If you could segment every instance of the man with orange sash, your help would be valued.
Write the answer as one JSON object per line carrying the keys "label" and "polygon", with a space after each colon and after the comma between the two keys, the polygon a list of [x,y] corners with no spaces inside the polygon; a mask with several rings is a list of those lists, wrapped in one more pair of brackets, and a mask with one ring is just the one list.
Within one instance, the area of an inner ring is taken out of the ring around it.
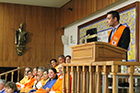
{"label": "man with orange sash", "polygon": [[119,23],[120,17],[118,12],[116,11],[111,11],[107,13],[107,22],[108,26],[114,27],[113,28],[110,32],[109,30],[108,38],[108,42],[109,44],[117,46],[123,48],[127,50],[129,45],[130,39],[130,31],[128,27],[123,25]]}
{"label": "man with orange sash", "polygon": [[19,90],[24,87],[24,85],[30,81],[30,79],[27,74],[28,71],[33,69],[31,67],[27,67],[26,69],[25,67],[25,71],[24,75],[25,75],[23,79],[19,82],[16,83],[18,90]]}
{"label": "man with orange sash", "polygon": [[[31,70],[33,69],[30,67],[26,67],[25,70],[24,76],[25,75],[23,79],[19,82],[19,84],[23,84],[23,85],[27,83],[28,82],[28,78],[27,73],[30,69]],[[17,82],[17,84],[18,84],[18,83]]]}
{"label": "man with orange sash", "polygon": [[34,76],[33,78],[32,70],[29,70],[27,73],[29,80],[30,81],[23,85],[25,86],[19,91],[22,92],[27,92],[25,91],[26,87],[27,86],[33,82],[35,81]]}

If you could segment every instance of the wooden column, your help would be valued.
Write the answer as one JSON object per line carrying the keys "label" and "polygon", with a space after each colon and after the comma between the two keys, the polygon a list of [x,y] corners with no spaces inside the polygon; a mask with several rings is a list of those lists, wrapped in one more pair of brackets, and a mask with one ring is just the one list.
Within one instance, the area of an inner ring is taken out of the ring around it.
{"label": "wooden column", "polygon": [[90,78],[89,83],[89,93],[95,93],[95,90],[94,92],[92,91],[96,89],[94,88],[93,90],[93,83],[96,83],[94,82],[93,81],[93,69],[91,65],[90,64],[89,69]]}
{"label": "wooden column", "polygon": [[128,66],[129,79],[130,79],[129,84],[129,93],[133,93],[133,76],[134,70],[134,66],[130,66],[129,68]]}
{"label": "wooden column", "polygon": [[83,93],[86,93],[86,67],[84,65],[82,69],[83,75],[83,82],[82,87],[83,85],[83,91],[82,89]]}
{"label": "wooden column", "polygon": [[[89,93],[89,72],[86,71],[86,93]],[[87,66],[86,69],[88,69]]]}
{"label": "wooden column", "polygon": [[11,82],[13,82],[14,72],[11,72]]}
{"label": "wooden column", "polygon": [[17,81],[18,82],[19,82],[19,78],[20,70],[18,69]]}
{"label": "wooden column", "polygon": [[97,75],[96,79],[97,83],[96,81],[96,93],[101,93],[100,88],[101,90],[100,81],[101,77],[100,79],[101,71],[101,67],[97,66],[96,67],[96,77]]}
{"label": "wooden column", "polygon": [[5,74],[5,80],[7,83],[7,75],[9,74]]}
{"label": "wooden column", "polygon": [[108,68],[105,64],[103,67],[104,77],[105,75],[104,79],[105,77],[104,81],[105,79],[104,84],[104,93],[108,93],[109,92],[108,87],[108,79],[109,67]]}
{"label": "wooden column", "polygon": [[66,80],[67,84],[67,88],[66,86],[67,90],[66,88],[67,92],[68,93],[70,93],[70,70],[69,66],[66,67],[67,75],[67,82]]}
{"label": "wooden column", "polygon": [[93,93],[96,93],[96,89],[97,85],[96,87],[97,82],[96,79],[97,81],[96,70],[96,66],[92,66],[94,71],[93,76]]}
{"label": "wooden column", "polygon": [[74,85],[75,83],[75,88],[74,93],[77,93],[77,76],[78,78],[77,73],[77,66],[74,68],[76,69],[74,75],[75,73],[75,80]]}
{"label": "wooden column", "polygon": [[117,77],[116,77],[118,70],[118,65],[112,65],[111,68],[112,66],[111,71],[112,69],[113,78],[113,82],[112,86],[113,84],[112,89],[112,93],[117,93],[118,89],[117,91]]}
{"label": "wooden column", "polygon": [[72,76],[72,84],[71,89],[71,93],[76,93],[74,92],[75,88],[75,67],[73,66],[71,66]]}
{"label": "wooden column", "polygon": [[62,92],[65,93],[65,77],[66,69],[63,65],[62,69],[63,67],[63,81]]}
{"label": "wooden column", "polygon": [[77,92],[75,93],[80,93],[80,68],[81,67],[77,66]]}
{"label": "wooden column", "polygon": [[85,69],[86,71],[85,67],[84,65],[82,70],[83,72],[83,93],[86,93],[86,73]]}

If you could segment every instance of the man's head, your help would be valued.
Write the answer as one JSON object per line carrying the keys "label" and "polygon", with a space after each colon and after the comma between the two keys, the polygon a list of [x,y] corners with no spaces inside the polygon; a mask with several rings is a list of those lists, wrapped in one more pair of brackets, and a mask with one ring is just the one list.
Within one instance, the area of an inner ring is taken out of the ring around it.
{"label": "man's head", "polygon": [[0,91],[3,90],[6,83],[5,80],[0,79]]}
{"label": "man's head", "polygon": [[38,76],[39,74],[42,78],[43,75],[43,72],[46,70],[45,67],[39,67],[38,70]]}
{"label": "man's head", "polygon": [[114,27],[119,23],[120,17],[118,12],[116,11],[111,11],[107,13],[107,22],[108,26],[110,26]]}
{"label": "man's head", "polygon": [[65,56],[63,55],[62,55],[58,56],[59,65],[60,64],[65,63]]}
{"label": "man's head", "polygon": [[5,86],[5,92],[8,93],[12,93],[17,92],[17,87],[15,83],[13,82],[7,82]]}
{"label": "man's head", "polygon": [[32,70],[32,68],[31,67],[27,67],[26,69],[25,67],[25,76],[27,76],[27,72],[30,70]]}
{"label": "man's head", "polygon": [[60,76],[61,75],[63,74],[62,68],[62,64],[59,64],[58,68]]}
{"label": "man's head", "polygon": [[39,82],[41,80],[41,76],[37,74],[35,77],[35,80]]}

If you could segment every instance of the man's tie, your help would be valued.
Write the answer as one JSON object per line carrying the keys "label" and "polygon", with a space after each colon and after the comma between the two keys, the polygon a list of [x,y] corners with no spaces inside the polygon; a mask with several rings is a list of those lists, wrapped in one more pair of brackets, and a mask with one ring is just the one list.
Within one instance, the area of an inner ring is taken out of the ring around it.
{"label": "man's tie", "polygon": [[111,40],[115,32],[116,28],[113,28],[111,36]]}

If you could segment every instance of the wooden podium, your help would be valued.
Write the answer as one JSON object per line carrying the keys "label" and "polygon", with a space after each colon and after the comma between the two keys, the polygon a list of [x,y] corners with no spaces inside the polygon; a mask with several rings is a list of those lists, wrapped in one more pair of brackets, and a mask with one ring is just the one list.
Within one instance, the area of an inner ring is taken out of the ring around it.
{"label": "wooden podium", "polygon": [[122,59],[126,59],[126,54],[127,50],[123,49],[124,48],[117,47],[107,43],[103,42],[90,42],[92,43],[88,43],[74,46],[70,47],[72,48],[72,54],[71,52],[72,59],[71,63],[77,63],[86,62],[90,62],[93,61],[91,62],[99,61],[97,62],[102,61],[122,61]]}

